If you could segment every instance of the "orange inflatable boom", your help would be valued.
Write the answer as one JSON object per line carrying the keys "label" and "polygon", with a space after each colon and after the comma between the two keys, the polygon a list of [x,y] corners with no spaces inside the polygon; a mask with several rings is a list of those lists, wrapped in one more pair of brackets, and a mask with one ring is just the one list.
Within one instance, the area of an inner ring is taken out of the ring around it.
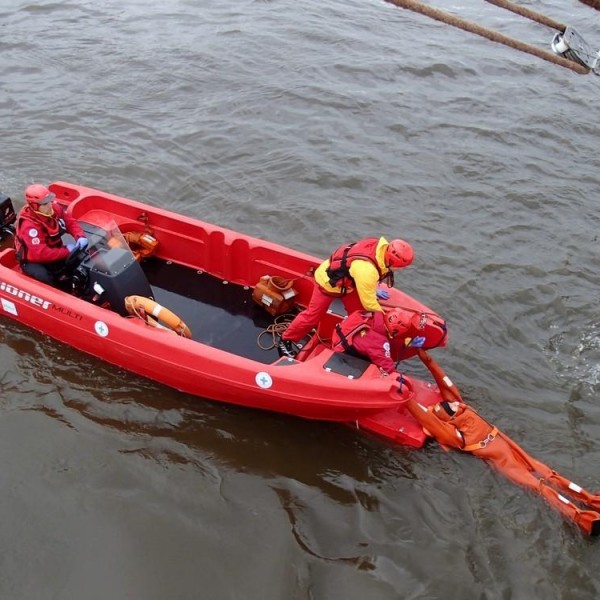
{"label": "orange inflatable boom", "polygon": [[419,357],[432,374],[441,392],[444,401],[428,408],[411,399],[406,406],[419,422],[426,433],[437,440],[445,449],[453,448],[468,452],[490,463],[510,480],[543,496],[546,501],[566,517],[576,523],[584,533],[594,536],[600,534],[600,495],[590,493],[578,485],[563,477],[549,467],[527,454],[518,444],[485,420],[472,408],[462,401],[461,395],[442,369],[425,350],[419,350]]}

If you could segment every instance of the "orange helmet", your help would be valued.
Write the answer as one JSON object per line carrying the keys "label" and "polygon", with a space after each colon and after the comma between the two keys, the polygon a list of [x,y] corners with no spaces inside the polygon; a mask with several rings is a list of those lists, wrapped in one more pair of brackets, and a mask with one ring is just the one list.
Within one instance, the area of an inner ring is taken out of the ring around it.
{"label": "orange helmet", "polygon": [[391,338],[401,334],[406,333],[412,328],[418,328],[420,318],[419,314],[412,311],[408,311],[400,308],[395,308],[385,313],[384,318],[384,323],[390,337]]}
{"label": "orange helmet", "polygon": [[55,197],[55,193],[50,192],[48,188],[40,184],[30,184],[25,190],[25,198],[27,202],[34,210],[38,209],[40,205],[49,204]]}
{"label": "orange helmet", "polygon": [[411,264],[414,258],[414,251],[411,245],[406,241],[399,239],[391,240],[386,249],[384,258],[386,266],[391,269],[397,269],[405,267]]}

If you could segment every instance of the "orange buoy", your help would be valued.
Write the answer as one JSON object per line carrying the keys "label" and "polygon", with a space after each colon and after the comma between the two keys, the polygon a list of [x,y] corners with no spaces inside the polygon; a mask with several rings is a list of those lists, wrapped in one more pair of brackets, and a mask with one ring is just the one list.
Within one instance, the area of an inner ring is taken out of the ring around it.
{"label": "orange buoy", "polygon": [[135,295],[125,297],[125,307],[128,313],[145,321],[149,326],[164,329],[172,332],[184,337],[191,339],[192,335],[188,326],[184,323],[182,319],[166,308],[149,298]]}

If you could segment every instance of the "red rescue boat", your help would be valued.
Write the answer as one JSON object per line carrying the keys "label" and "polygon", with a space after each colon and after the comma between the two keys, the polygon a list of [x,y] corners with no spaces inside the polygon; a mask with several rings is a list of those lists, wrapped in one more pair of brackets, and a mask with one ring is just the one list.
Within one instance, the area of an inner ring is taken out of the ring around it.
{"label": "red rescue boat", "polygon": [[[276,319],[252,298],[254,290],[267,274],[293,283],[295,309],[306,305],[312,290],[311,273],[321,260],[284,247],[136,201],[71,183],[57,182],[49,186],[58,201],[80,223],[90,242],[88,251],[73,257],[72,289],[60,290],[23,275],[11,246],[0,253],[0,313],[82,351],[123,368],[188,393],[210,399],[307,418],[348,423],[400,443],[420,448],[427,437],[404,406],[410,397],[427,406],[441,400],[438,386],[412,377],[382,377],[378,368],[364,360],[333,352],[327,344],[336,323],[343,319],[343,308],[334,306],[296,359],[280,358],[263,334]],[[412,309],[440,324],[444,321],[429,308],[394,287],[386,304]]]}

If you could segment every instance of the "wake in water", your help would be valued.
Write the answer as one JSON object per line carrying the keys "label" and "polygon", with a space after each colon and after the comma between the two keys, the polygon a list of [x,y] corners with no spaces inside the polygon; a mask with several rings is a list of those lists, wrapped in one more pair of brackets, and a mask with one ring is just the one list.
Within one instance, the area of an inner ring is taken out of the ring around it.
{"label": "wake in water", "polygon": [[600,322],[591,324],[581,332],[578,340],[570,345],[564,333],[557,334],[550,339],[547,349],[550,354],[549,359],[555,366],[560,377],[571,380],[575,380],[579,383],[590,387],[592,391],[600,391]]}

